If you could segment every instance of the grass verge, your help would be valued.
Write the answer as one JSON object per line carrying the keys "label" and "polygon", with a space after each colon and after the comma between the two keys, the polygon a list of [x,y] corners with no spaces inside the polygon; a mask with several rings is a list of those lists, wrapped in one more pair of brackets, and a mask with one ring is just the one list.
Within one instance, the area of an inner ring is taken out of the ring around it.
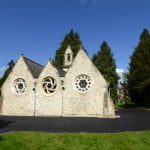
{"label": "grass verge", "polygon": [[117,104],[116,103],[115,108],[125,108],[129,109],[132,108],[141,109],[150,110],[150,106],[144,106],[146,107],[142,106],[141,107],[134,105],[136,104]]}
{"label": "grass verge", "polygon": [[34,132],[19,132],[11,133],[3,135],[0,135],[0,150],[149,150],[150,148],[150,131],[143,131],[141,132],[129,132],[115,133],[105,134],[85,133],[54,133]]}

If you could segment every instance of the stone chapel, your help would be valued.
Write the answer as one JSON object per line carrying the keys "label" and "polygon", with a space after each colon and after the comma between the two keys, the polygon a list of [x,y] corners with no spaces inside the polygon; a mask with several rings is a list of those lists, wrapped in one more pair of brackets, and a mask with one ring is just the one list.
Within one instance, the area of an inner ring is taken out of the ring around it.
{"label": "stone chapel", "polygon": [[109,83],[105,79],[96,67],[88,57],[84,50],[81,48],[78,52],[75,58],[73,60],[73,53],[69,45],[65,52],[64,59],[64,65],[62,69],[53,66],[50,60],[48,60],[47,65],[43,66],[21,55],[20,56],[8,77],[2,87],[1,92],[2,93],[1,98],[0,115],[26,116],[63,116],[94,117],[115,117],[114,105],[109,95],[108,90]]}

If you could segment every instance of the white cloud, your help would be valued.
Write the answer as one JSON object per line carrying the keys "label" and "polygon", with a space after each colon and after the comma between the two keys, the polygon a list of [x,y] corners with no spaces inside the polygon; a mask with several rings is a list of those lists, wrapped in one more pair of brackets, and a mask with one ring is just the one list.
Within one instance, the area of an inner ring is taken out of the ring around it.
{"label": "white cloud", "polygon": [[6,69],[6,67],[2,66],[0,69],[0,79],[2,77]]}
{"label": "white cloud", "polygon": [[126,72],[122,69],[117,68],[116,71],[117,73],[121,73]]}
{"label": "white cloud", "polygon": [[123,69],[117,68],[116,71],[120,78],[118,82],[119,82],[119,83],[123,81],[123,73],[126,71]]}

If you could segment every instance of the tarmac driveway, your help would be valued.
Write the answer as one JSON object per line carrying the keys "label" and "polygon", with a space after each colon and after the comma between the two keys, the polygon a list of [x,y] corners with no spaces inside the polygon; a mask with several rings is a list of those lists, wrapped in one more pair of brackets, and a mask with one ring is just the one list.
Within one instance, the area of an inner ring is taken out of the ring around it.
{"label": "tarmac driveway", "polygon": [[33,131],[54,132],[80,132],[101,133],[110,133],[114,132],[131,131],[135,131],[150,130],[150,111],[146,110],[136,109],[118,109],[119,110],[116,110],[117,115],[119,115],[122,117],[118,118],[108,118],[110,119],[102,118],[92,118],[86,117],[88,118],[70,117],[32,117],[4,116],[0,116],[0,134],[9,132],[14,131]]}

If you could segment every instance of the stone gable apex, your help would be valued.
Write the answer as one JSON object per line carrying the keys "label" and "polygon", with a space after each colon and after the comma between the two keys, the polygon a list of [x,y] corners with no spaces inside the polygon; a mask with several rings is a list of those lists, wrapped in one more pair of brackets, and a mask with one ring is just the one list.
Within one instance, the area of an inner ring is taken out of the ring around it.
{"label": "stone gable apex", "polygon": [[2,89],[4,85],[7,84],[7,83],[9,80],[11,78],[15,76],[17,77],[15,78],[25,76],[28,74],[30,77],[30,78],[34,78],[33,77],[26,63],[25,63],[23,54],[21,54],[13,67],[7,78],[3,84],[2,87]]}
{"label": "stone gable apex", "polygon": [[[7,78],[11,75],[11,74],[16,68],[16,66],[22,63],[24,63],[24,64],[27,68],[29,71],[31,76],[33,77],[31,72],[28,66],[25,61],[23,54],[21,54],[13,67],[8,77]],[[22,69],[22,68],[21,67],[21,69]]]}
{"label": "stone gable apex", "polygon": [[65,51],[65,53],[69,53],[67,52],[73,53],[73,52],[70,45],[69,44]]}
{"label": "stone gable apex", "polygon": [[[95,65],[88,56],[86,52],[84,51],[82,47],[81,47],[78,52],[76,56],[73,61],[72,65],[68,70],[66,74],[68,74],[70,71],[70,69],[71,71],[73,67],[77,65],[78,65],[80,69],[82,66],[86,66],[85,63],[90,63],[88,64],[92,65],[93,69],[97,72],[99,73],[99,74],[103,79],[104,80],[108,83],[106,84],[109,85],[109,82],[107,81],[106,80],[101,73],[97,68]],[[82,69],[87,69],[85,67]]]}
{"label": "stone gable apex", "polygon": [[60,69],[55,67],[51,62],[50,59],[49,59],[43,69],[39,77],[40,78],[44,73],[46,77],[46,73],[47,75],[50,74],[54,74],[58,76],[59,77],[61,76],[59,75],[64,76],[65,76],[65,72]]}

